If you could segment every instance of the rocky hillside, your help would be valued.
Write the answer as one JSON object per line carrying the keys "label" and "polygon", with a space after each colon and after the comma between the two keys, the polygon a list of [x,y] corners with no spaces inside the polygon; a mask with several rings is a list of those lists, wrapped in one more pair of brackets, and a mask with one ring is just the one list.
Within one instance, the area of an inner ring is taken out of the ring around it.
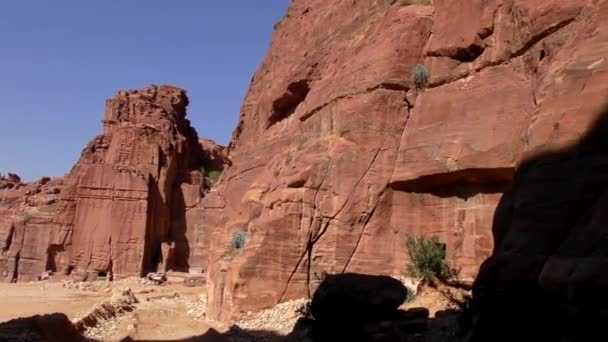
{"label": "rocky hillside", "polygon": [[64,179],[44,179],[30,184],[24,184],[15,176],[0,179],[0,239],[0,273],[6,281],[25,281],[35,279],[47,270],[81,278],[95,279],[99,275],[120,278],[128,276],[141,276],[148,272],[166,269],[189,270],[190,250],[197,248],[187,222],[193,222],[190,212],[200,201],[210,185],[204,174],[222,169],[227,159],[222,148],[207,140],[199,142],[197,135],[186,118],[187,97],[185,91],[171,86],[151,86],[141,90],[123,91],[107,101],[102,134],[96,137],[85,147],[78,162]]}
{"label": "rocky hillside", "polygon": [[461,268],[461,278],[472,281],[481,262],[493,252],[494,240],[491,227],[494,211],[504,191],[509,187],[519,163],[529,155],[569,145],[581,136],[606,100],[608,85],[607,37],[608,1],[518,0],[433,0],[427,5],[405,5],[404,0],[344,1],[294,0],[276,29],[268,55],[252,80],[229,150],[232,164],[200,206],[202,228],[195,233],[202,245],[196,267],[208,269],[209,316],[223,319],[310,294],[317,285],[315,273],[354,272],[400,275],[406,263],[405,238],[414,234],[436,235],[445,243],[450,262]]}

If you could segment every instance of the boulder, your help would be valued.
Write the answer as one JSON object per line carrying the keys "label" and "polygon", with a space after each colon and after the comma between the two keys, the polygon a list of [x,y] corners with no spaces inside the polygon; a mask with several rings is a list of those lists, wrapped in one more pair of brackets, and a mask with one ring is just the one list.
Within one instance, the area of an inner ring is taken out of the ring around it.
{"label": "boulder", "polygon": [[0,323],[0,340],[8,342],[84,342],[88,340],[80,334],[65,314],[59,313],[33,316],[25,318],[20,318]]}
{"label": "boulder", "polygon": [[399,307],[405,300],[407,296],[407,290],[399,280],[386,276],[378,276],[350,273],[328,275],[318,288],[312,297],[311,308],[312,316],[318,321],[344,321],[352,322],[372,320],[374,321],[393,316]]}

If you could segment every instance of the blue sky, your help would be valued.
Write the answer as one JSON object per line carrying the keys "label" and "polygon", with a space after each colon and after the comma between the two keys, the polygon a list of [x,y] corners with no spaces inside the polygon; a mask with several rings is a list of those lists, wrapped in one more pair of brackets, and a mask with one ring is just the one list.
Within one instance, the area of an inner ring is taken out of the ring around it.
{"label": "blue sky", "polygon": [[152,0],[140,1],[21,0],[0,1],[0,173],[15,172],[28,181],[44,176],[61,176],[69,171],[87,142],[100,132],[105,99],[113,96],[117,90],[140,88],[150,84],[172,84],[186,89],[190,98],[189,117],[201,137],[207,137],[223,144],[227,144],[237,123],[241,103],[253,74],[266,53],[275,24],[283,17],[290,0],[234,0],[228,1],[182,0],[178,1]]}

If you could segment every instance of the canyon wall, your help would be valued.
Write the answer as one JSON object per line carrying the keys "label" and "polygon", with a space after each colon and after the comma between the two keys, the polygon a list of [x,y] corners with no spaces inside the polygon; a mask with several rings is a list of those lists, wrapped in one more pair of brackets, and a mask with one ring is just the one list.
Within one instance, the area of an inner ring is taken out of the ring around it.
{"label": "canyon wall", "polygon": [[204,175],[205,170],[221,170],[227,159],[222,148],[207,140],[199,141],[196,133],[186,118],[187,97],[185,91],[171,86],[150,86],[141,90],[121,91],[106,103],[102,134],[94,138],[83,150],[80,159],[65,178],[52,180],[45,179],[27,185],[9,177],[0,182],[0,209],[4,215],[0,221],[0,243],[2,250],[0,257],[0,272],[5,281],[24,281],[36,279],[44,271],[53,271],[91,280],[100,275],[115,277],[140,276],[152,271],[179,270],[190,271],[189,259],[193,245],[193,230],[188,230],[188,211],[196,206],[210,186]]}
{"label": "canyon wall", "polygon": [[[493,253],[494,237],[491,230],[495,207],[510,185],[519,162],[540,152],[570,145],[583,134],[607,98],[607,0],[568,1],[556,0],[435,0],[429,5],[403,6],[399,0],[347,1],[293,0],[284,19],[277,25],[269,52],[253,78],[229,149],[232,165],[196,210],[201,221],[194,234],[199,247],[194,265],[208,271],[209,317],[226,319],[286,300],[309,295],[318,285],[316,274],[348,271],[401,276],[407,262],[405,242],[409,235],[437,235],[446,245],[450,263],[460,268],[462,280],[473,280],[481,262]],[[421,89],[414,86],[411,75],[417,64],[425,65],[429,75],[428,84]],[[245,247],[235,245],[236,238],[246,237]]]}

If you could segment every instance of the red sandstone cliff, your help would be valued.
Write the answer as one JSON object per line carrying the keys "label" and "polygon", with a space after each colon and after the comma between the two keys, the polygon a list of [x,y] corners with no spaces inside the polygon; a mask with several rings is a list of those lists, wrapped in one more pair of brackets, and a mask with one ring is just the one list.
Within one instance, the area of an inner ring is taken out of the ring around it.
{"label": "red sandstone cliff", "polygon": [[0,179],[0,209],[4,215],[0,221],[0,272],[3,279],[10,281],[34,279],[45,270],[59,271],[79,277],[93,279],[100,273],[111,273],[116,278],[142,274],[159,269],[189,270],[192,237],[188,212],[198,204],[208,188],[201,170],[221,170],[227,160],[222,149],[211,142],[199,143],[197,135],[186,118],[187,96],[183,90],[170,86],[151,86],[141,90],[122,91],[115,97],[107,101],[102,134],[93,139],[84,149],[78,162],[64,179],[52,180],[45,179],[31,184],[23,184],[14,179]]}
{"label": "red sandstone cliff", "polygon": [[[314,273],[351,271],[400,275],[406,263],[405,238],[412,234],[435,234],[446,243],[450,261],[461,268],[463,279],[473,279],[481,262],[492,253],[493,243],[491,228],[494,209],[513,177],[516,165],[528,153],[564,146],[580,136],[606,99],[608,87],[608,1],[514,0],[434,0],[430,6],[403,6],[393,0],[357,1],[294,0],[283,20],[278,24],[269,53],[254,77],[241,111],[242,115],[229,148],[232,165],[198,209],[203,227],[196,227],[200,249],[195,264],[208,270],[209,316],[221,319],[309,294],[316,286]],[[417,63],[425,64],[431,76],[427,88],[414,90],[411,72]],[[228,253],[233,235],[241,230],[248,237],[245,247],[237,253]]]}

